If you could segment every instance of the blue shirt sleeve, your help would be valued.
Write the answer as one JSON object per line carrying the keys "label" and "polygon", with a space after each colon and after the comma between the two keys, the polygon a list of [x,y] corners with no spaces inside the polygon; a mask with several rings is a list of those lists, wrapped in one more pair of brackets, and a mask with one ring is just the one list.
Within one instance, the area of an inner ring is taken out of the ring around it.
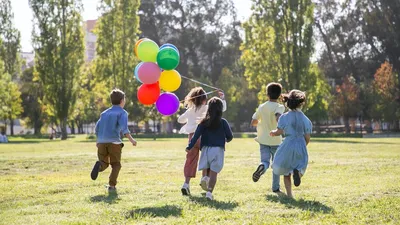
{"label": "blue shirt sleeve", "polygon": [[305,115],[304,118],[304,130],[305,128],[304,133],[307,134],[311,134],[312,132],[312,123]]}
{"label": "blue shirt sleeve", "polygon": [[204,126],[200,125],[198,125],[194,134],[191,140],[190,141],[190,142],[186,149],[191,150],[193,148],[197,141],[199,139],[203,132],[204,128]]}
{"label": "blue shirt sleeve", "polygon": [[226,142],[230,142],[233,138],[233,134],[229,124],[226,120],[223,120],[223,125],[225,133],[226,141]]}
{"label": "blue shirt sleeve", "polygon": [[277,128],[283,130],[285,129],[286,125],[286,121],[285,116],[286,118],[285,114],[283,115],[281,115],[278,120],[278,123]]}
{"label": "blue shirt sleeve", "polygon": [[128,128],[128,115],[126,111],[123,111],[118,119],[118,123],[121,131],[123,135],[130,133],[129,129]]}

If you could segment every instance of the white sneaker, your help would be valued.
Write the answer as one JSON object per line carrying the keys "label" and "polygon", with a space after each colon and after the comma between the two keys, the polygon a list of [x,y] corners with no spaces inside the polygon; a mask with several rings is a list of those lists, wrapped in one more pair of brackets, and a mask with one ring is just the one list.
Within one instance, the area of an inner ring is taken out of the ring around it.
{"label": "white sneaker", "polygon": [[206,198],[210,200],[213,200],[213,196],[211,192],[208,191],[206,194]]}
{"label": "white sneaker", "polygon": [[205,177],[202,177],[200,184],[201,188],[205,191],[208,191],[209,179],[211,179],[207,176],[203,176]]}
{"label": "white sneaker", "polygon": [[190,196],[190,191],[189,184],[185,183],[184,183],[181,189],[182,195],[188,196],[189,194]]}

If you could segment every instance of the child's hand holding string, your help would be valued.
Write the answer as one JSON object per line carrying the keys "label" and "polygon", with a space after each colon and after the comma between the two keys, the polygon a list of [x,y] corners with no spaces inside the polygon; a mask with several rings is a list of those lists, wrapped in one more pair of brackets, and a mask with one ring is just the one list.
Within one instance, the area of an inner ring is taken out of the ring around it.
{"label": "child's hand holding string", "polygon": [[222,90],[218,90],[218,94],[221,99],[224,100],[225,98],[224,92]]}

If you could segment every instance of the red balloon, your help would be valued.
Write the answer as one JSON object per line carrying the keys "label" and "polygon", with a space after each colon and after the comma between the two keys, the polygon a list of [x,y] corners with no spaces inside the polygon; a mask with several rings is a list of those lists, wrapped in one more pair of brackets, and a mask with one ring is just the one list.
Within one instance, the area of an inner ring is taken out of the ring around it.
{"label": "red balloon", "polygon": [[137,95],[139,102],[140,102],[145,105],[151,105],[155,103],[158,99],[160,95],[160,89],[158,81],[157,83],[151,84],[144,84],[140,86],[138,90]]}

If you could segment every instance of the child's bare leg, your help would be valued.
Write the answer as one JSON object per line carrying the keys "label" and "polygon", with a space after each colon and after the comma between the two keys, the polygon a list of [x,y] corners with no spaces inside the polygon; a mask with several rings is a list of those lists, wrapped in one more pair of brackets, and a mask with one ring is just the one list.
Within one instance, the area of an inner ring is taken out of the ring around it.
{"label": "child's bare leg", "polygon": [[190,183],[191,177],[185,177],[185,183],[188,184]]}
{"label": "child's bare leg", "polygon": [[286,190],[286,193],[288,197],[293,198],[292,191],[291,181],[291,177],[289,174],[288,176],[284,176],[284,182]]}
{"label": "child's bare leg", "polygon": [[203,178],[205,176],[210,176],[210,169],[205,169],[203,171],[202,169],[202,174]]}
{"label": "child's bare leg", "polygon": [[219,174],[213,171],[211,169],[209,174],[210,178],[208,187],[208,191],[213,192],[214,188],[216,184],[217,178],[217,174]]}

